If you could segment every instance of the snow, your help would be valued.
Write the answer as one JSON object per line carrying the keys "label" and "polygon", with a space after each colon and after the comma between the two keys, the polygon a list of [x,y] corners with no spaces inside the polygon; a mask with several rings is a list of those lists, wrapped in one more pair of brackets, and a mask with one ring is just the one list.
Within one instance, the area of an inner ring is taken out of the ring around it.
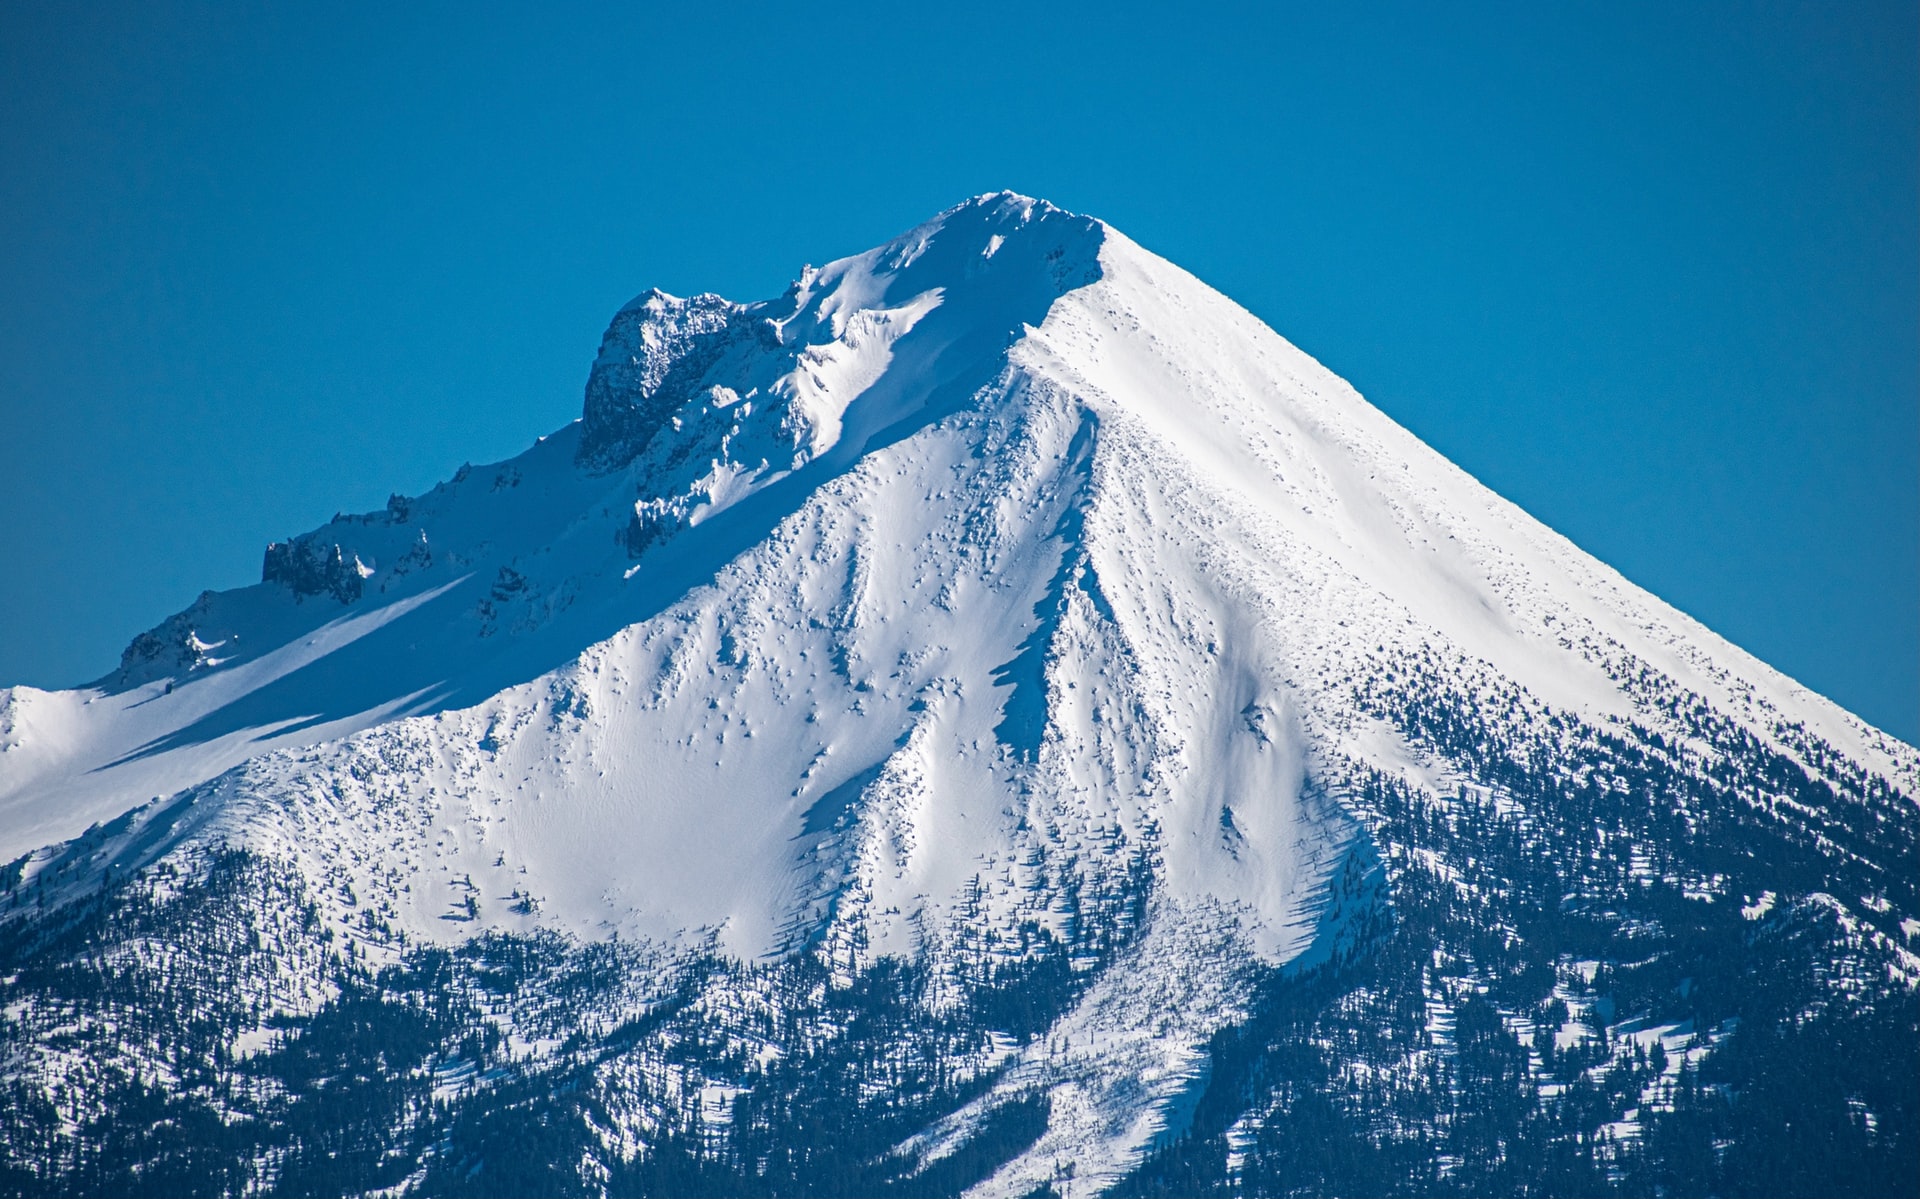
{"label": "snow", "polygon": [[[1484,664],[1552,706],[1596,721],[1653,719],[1607,673],[1614,654],[1649,662],[1776,745],[1795,721],[1911,791],[1920,755],[1727,644],[1480,486],[1240,307],[1100,222],[1006,193],[977,198],[877,249],[804,273],[785,297],[753,306],[648,292],[614,319],[589,386],[588,419],[381,513],[340,518],[313,536],[337,543],[365,590],[350,604],[269,584],[206,597],[156,634],[182,651],[80,691],[0,691],[0,862],[140,809],[111,852],[143,861],[225,841],[287,858],[341,899],[330,917],[377,958],[404,943],[456,943],[490,927],[718,948],[749,960],[844,943],[850,955],[939,953],[971,889],[990,928],[1032,919],[1065,931],[1056,867],[1118,879],[1127,847],[1156,846],[1161,876],[1151,931],[1044,1040],[1024,1048],[985,1104],[1041,1078],[1054,1084],[1053,1126],[980,1193],[1023,1193],[1071,1150],[1085,1179],[1111,1178],[1180,1122],[1206,1036],[1238,1015],[1244,964],[1304,962],[1317,950],[1325,886],[1358,834],[1354,821],[1311,785],[1319,755],[1334,751],[1438,790],[1447,780],[1351,700],[1349,674],[1376,655],[1429,649]],[[675,354],[698,342],[698,378],[677,383]],[[373,938],[352,913],[377,908],[394,934]]]}
{"label": "snow", "polygon": [[90,689],[50,693],[20,686],[0,694],[0,859],[70,837],[89,825],[112,820],[136,803],[202,782],[245,758],[287,744],[307,744],[378,722],[406,708],[414,696],[399,694],[339,720],[311,721],[321,702],[295,703],[199,741],[169,739],[236,707],[350,646],[464,582],[456,580],[377,607],[351,610],[254,658],[179,682],[157,680],[120,692]]}

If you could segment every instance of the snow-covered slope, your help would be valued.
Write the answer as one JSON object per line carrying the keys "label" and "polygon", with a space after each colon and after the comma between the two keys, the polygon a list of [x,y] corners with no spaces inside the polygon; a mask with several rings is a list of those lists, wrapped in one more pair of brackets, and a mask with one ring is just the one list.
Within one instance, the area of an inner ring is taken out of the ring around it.
{"label": "snow-covered slope", "polygon": [[982,934],[1011,962],[1043,939],[1091,980],[1041,1038],[1002,1046],[977,1065],[991,1085],[903,1150],[930,1157],[1010,1096],[1050,1094],[1047,1129],[981,1185],[1024,1194],[1071,1157],[1083,1178],[1116,1180],[1184,1116],[1208,1037],[1247,1016],[1252,971],[1356,953],[1383,898],[1379,847],[1339,791],[1360,769],[1441,791],[1459,776],[1368,698],[1379,679],[1464,687],[1521,727],[1555,716],[1714,751],[1689,716],[1696,708],[1815,776],[1878,777],[1908,804],[1920,785],[1920,756],[1636,588],[1459,471],[1246,311],[1102,223],[1007,193],[975,198],[876,250],[805,272],[783,298],[754,304],[646,293],[614,318],[590,379],[584,418],[513,458],[269,549],[260,586],[213,595],[134,642],[116,674],[80,692],[0,692],[0,855],[61,902],[141,871],[185,869],[222,846],[288,865],[356,956],[378,962],[496,932],[644,944],[673,962],[708,952],[751,964],[812,952],[848,981],[888,959],[951,964]]}

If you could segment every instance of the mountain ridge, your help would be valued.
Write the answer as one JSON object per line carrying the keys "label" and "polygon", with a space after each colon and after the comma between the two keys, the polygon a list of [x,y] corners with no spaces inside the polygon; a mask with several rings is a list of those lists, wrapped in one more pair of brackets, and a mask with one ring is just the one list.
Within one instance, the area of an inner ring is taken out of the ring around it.
{"label": "mountain ridge", "polygon": [[[236,593],[204,593],[196,604],[134,640],[128,648],[120,668],[95,685],[114,690],[151,682],[184,682],[209,666],[230,668],[266,651],[246,645],[237,646],[228,638],[209,634],[208,624],[221,631],[237,622],[232,615],[208,610]],[[408,519],[414,507],[426,497],[412,498],[395,496],[384,511],[340,519],[301,537],[269,547],[262,581],[284,583],[294,594],[296,601],[332,594],[341,599],[348,591],[357,597],[359,588],[367,586],[366,566],[350,553],[351,562],[338,556],[343,546],[352,546],[357,539],[365,540],[370,525],[394,524],[415,527]],[[596,439],[618,439],[591,419],[570,425],[536,443],[535,449],[512,460],[481,469],[491,471],[491,487],[496,493],[503,488],[514,489],[525,459],[541,456],[543,446],[550,457],[559,444],[578,437],[580,443],[573,453],[591,458],[603,451],[596,449]],[[620,392],[607,379],[609,368],[619,365],[608,355],[619,356],[614,348],[617,336],[622,331],[623,319],[644,307],[650,296],[659,304],[666,295],[656,292],[646,293],[621,311],[610,326],[589,381],[588,413],[599,412],[595,396]],[[382,593],[401,576],[433,563],[434,546],[426,544],[424,527],[413,541],[383,547],[381,578],[372,583]],[[271,649],[281,648],[277,643],[289,640],[287,625],[299,632],[310,632],[314,617],[332,613],[318,604],[307,612],[275,613],[280,628],[271,627],[274,621],[262,622],[270,626],[248,640]],[[662,498],[658,507],[634,514],[626,535],[641,540],[650,536],[649,529],[665,518],[684,519],[690,501],[699,497],[686,495]],[[749,323],[757,324],[765,312],[784,303],[799,307],[797,300],[802,285],[797,282],[782,299],[739,305],[713,297],[696,298],[711,312],[715,304],[749,315]],[[902,257],[926,229],[940,227],[947,214],[864,255],[844,260],[838,265],[842,271],[850,264],[874,261],[887,252]],[[1807,690],[1722,641],[1721,646],[1739,656],[1743,673],[1757,668],[1779,677],[1795,694]],[[1602,566],[1598,584],[1612,590],[1624,589],[1628,595],[1644,595],[1640,589]],[[985,209],[987,200],[1024,205],[1031,202],[1011,193],[993,193],[970,202],[974,209]],[[1704,627],[1681,615],[1677,634],[1684,638],[1705,632]],[[1109,226],[1093,221],[1087,231],[1101,244],[1115,235]],[[443,484],[427,494],[433,496],[464,482],[466,474],[474,468],[467,467],[449,484]],[[363,722],[349,719],[326,722],[329,726],[343,731]],[[120,747],[121,753],[150,751],[151,746],[137,743]],[[514,587],[512,578],[490,580],[494,586]],[[0,811],[7,802],[6,788],[0,783]],[[568,505],[587,506],[578,499],[557,505],[563,512]],[[803,314],[832,322],[832,312],[821,314]],[[837,344],[841,330],[831,329],[832,337],[828,344]],[[784,420],[790,420],[798,414],[790,411],[777,414]],[[206,644],[200,634],[207,632],[217,644]],[[1360,400],[1359,414],[1374,411]],[[1910,766],[1904,785],[1914,786]],[[1238,317],[1251,323],[1255,319],[1239,311]],[[1868,735],[1868,741],[1886,738],[1886,734]],[[125,794],[129,796],[140,788],[132,785]],[[164,780],[148,790],[164,789]],[[1855,748],[1874,752],[1867,744]],[[32,689],[20,688],[22,694],[34,693]],[[791,322],[796,315],[789,313],[784,319]],[[583,490],[576,485],[572,490],[578,495]],[[1046,204],[1045,211],[1059,212]],[[678,509],[677,514],[666,510],[671,507]],[[121,755],[106,758],[109,763]]]}

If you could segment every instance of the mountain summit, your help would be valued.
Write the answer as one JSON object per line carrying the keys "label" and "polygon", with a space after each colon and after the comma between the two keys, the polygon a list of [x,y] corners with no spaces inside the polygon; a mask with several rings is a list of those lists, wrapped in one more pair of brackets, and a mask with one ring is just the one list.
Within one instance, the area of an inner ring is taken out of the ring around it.
{"label": "mountain summit", "polygon": [[1920,754],[1787,679],[1634,586],[1466,476],[1244,310],[1101,222],[1004,192],[976,198],[869,252],[804,272],[781,298],[753,303],[646,292],[614,316],[588,379],[583,417],[518,456],[267,548],[260,585],[203,597],[130,645],[114,674],[77,692],[0,691],[0,792],[9,1091],[4,1185],[20,1190],[398,1193],[1198,1193],[1211,1187],[1317,1191],[1726,1190],[1839,1161],[1869,1190],[1916,1162],[1915,985],[1920,978]]}

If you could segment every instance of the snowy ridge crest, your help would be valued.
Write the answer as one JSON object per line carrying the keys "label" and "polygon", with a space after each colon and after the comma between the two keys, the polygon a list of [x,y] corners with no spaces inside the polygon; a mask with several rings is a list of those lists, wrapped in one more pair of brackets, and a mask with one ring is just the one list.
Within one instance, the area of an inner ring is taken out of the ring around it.
{"label": "snowy ridge crest", "polygon": [[[579,455],[602,466],[620,465],[643,451],[665,430],[681,432],[688,418],[739,403],[772,412],[771,431],[798,465],[836,442],[845,399],[885,372],[892,344],[939,303],[954,279],[968,280],[965,298],[991,298],[967,313],[975,336],[1007,323],[1006,335],[1017,335],[1026,319],[1038,324],[1053,296],[1096,280],[1103,225],[1025,197],[998,192],[961,204],[872,252],[804,272],[779,299],[739,305],[709,293],[682,300],[653,288],[620,310],[607,330],[588,382]],[[1022,276],[1013,287],[998,286],[1014,275]]]}

